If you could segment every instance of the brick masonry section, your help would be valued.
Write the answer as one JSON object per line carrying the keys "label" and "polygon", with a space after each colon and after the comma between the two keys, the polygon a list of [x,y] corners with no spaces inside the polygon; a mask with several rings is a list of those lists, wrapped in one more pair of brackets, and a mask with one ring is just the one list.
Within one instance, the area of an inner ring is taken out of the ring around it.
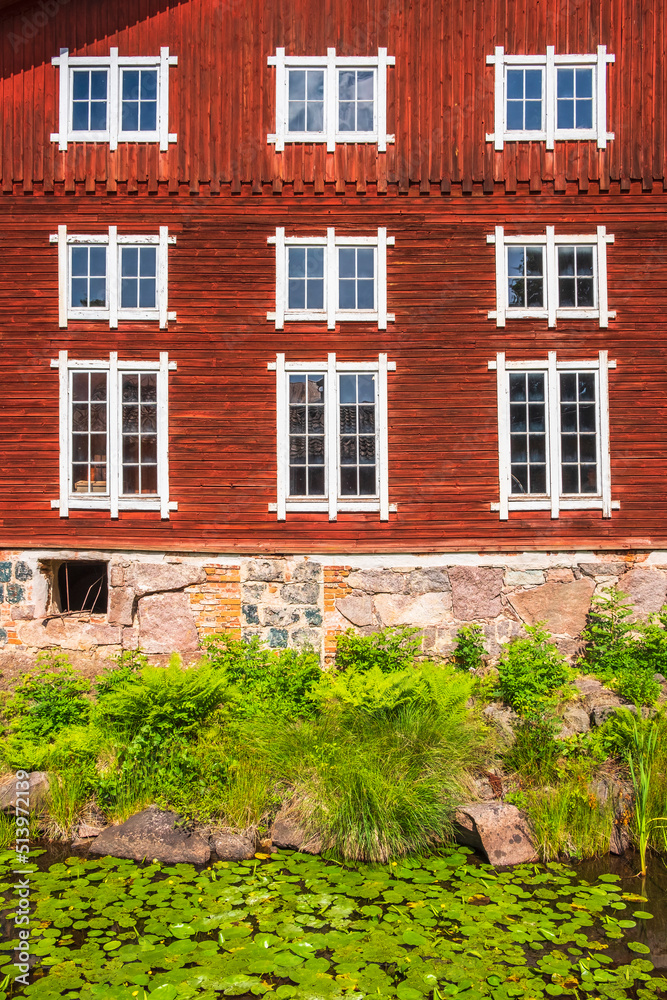
{"label": "brick masonry section", "polygon": [[[0,647],[21,647],[32,652],[50,646],[76,650],[95,650],[111,656],[122,649],[140,648],[148,653],[195,652],[203,638],[221,632],[248,639],[255,636],[272,649],[315,647],[324,665],[333,662],[338,634],[350,627],[365,635],[387,626],[413,626],[421,631],[423,651],[437,658],[451,655],[460,626],[476,621],[483,629],[489,654],[496,657],[503,643],[519,633],[522,625],[544,620],[562,651],[569,656],[576,654],[593,595],[612,585],[629,594],[640,617],[658,611],[667,602],[667,553],[549,553],[422,556],[348,556],[335,566],[323,558],[301,556],[222,558],[131,553],[0,551]],[[59,614],[53,604],[53,575],[60,562],[74,558],[108,563],[109,601],[107,613],[75,617]]]}

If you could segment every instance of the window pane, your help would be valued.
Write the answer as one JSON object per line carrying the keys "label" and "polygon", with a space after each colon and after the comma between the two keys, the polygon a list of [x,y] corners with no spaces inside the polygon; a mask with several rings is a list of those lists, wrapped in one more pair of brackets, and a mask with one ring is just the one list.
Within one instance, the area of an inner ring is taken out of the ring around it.
{"label": "window pane", "polygon": [[516,494],[542,494],[546,492],[546,418],[545,377],[543,373],[509,373],[510,405],[510,437],[511,493]]}
{"label": "window pane", "polygon": [[348,403],[352,403],[356,402],[356,385],[357,375],[344,374],[339,376],[339,392],[341,404]]}
{"label": "window pane", "polygon": [[91,100],[96,101],[106,101],[107,93],[107,70],[92,70],[91,75],[90,88]]}
{"label": "window pane", "polygon": [[289,375],[289,427],[290,495],[295,496],[324,495],[325,432],[324,407],[324,375],[316,373]]}
{"label": "window pane", "polygon": [[597,437],[595,397],[596,393],[596,380],[594,372],[561,374],[560,381],[561,403],[561,452],[562,486],[563,492],[573,494],[597,492]]}
{"label": "window pane", "polygon": [[305,309],[305,281],[302,280],[290,279],[288,285],[288,309]]}
{"label": "window pane", "polygon": [[339,308],[342,310],[353,310],[356,308],[355,289],[355,282],[352,280],[341,280],[339,283]]}
{"label": "window pane", "polygon": [[324,127],[323,120],[324,111],[323,104],[317,103],[308,103],[307,107],[306,124],[306,132],[322,132]]}
{"label": "window pane", "polygon": [[71,427],[72,489],[78,493],[106,492],[107,424],[107,411],[106,394],[107,376],[106,372],[72,372],[71,377]]}
{"label": "window pane", "polygon": [[527,100],[536,100],[541,101],[542,91],[542,69],[527,69],[525,72],[525,96]]}
{"label": "window pane", "polygon": [[355,75],[354,71],[348,70],[343,70],[339,72],[339,100],[344,101],[354,101],[356,96],[355,89]]}
{"label": "window pane", "polygon": [[374,496],[376,491],[375,388],[376,376],[364,373],[355,375],[347,374],[339,376],[339,434],[340,482],[341,496]]}
{"label": "window pane", "polygon": [[339,248],[339,275],[341,278],[356,277],[355,266],[355,248]]}
{"label": "window pane", "polygon": [[132,247],[123,247],[121,250],[121,273],[123,277],[134,276],[138,276],[138,269],[139,259],[138,248]]}
{"label": "window pane", "polygon": [[570,276],[575,274],[575,247],[558,247],[558,267],[560,276]]}
{"label": "window pane", "polygon": [[90,83],[90,74],[88,70],[75,70],[72,75],[73,97],[73,101],[89,101],[90,93],[89,87]]}
{"label": "window pane", "polygon": [[510,385],[510,401],[526,401],[526,378],[525,374],[513,373],[509,375]]}
{"label": "window pane", "polygon": [[322,310],[324,307],[324,284],[323,279],[312,279],[307,281],[307,308],[310,310]]}
{"label": "window pane", "polygon": [[543,251],[541,247],[526,247],[526,274],[529,276],[537,276],[543,274]]}
{"label": "window pane", "polygon": [[140,308],[152,309],[156,307],[156,283],[155,278],[141,278],[139,285],[139,304]]}
{"label": "window pane", "polygon": [[307,70],[307,98],[309,102],[315,101],[322,102],[324,93],[324,72],[320,70]]}
{"label": "window pane", "polygon": [[305,277],[305,248],[293,247],[288,248],[288,269],[289,277]]}
{"label": "window pane", "polygon": [[525,103],[525,129],[537,131],[541,130],[542,120],[542,108],[541,101],[527,101]]}
{"label": "window pane", "polygon": [[559,278],[559,307],[563,308],[576,307],[575,279],[563,278]]}
{"label": "window pane", "polygon": [[574,101],[566,100],[557,100],[557,129],[574,129]]}
{"label": "window pane", "polygon": [[524,275],[524,269],[525,251],[523,247],[515,247],[511,246],[507,248],[508,272],[509,276],[520,275]]}
{"label": "window pane", "polygon": [[543,279],[532,279],[530,278],[526,280],[526,287],[527,293],[526,298],[528,308],[541,308],[543,305]]}
{"label": "window pane", "polygon": [[324,248],[310,247],[307,251],[307,275],[310,277],[323,277]]}
{"label": "window pane", "polygon": [[574,98],[574,70],[569,68],[561,68],[557,70],[557,94],[558,98]]}
{"label": "window pane", "polygon": [[290,101],[297,100],[301,101],[305,100],[306,94],[306,74],[305,70],[288,70],[288,93]]}

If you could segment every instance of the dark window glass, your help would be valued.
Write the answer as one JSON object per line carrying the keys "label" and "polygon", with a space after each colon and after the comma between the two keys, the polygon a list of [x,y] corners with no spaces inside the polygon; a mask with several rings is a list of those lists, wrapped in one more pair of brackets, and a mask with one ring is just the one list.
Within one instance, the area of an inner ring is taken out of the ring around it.
{"label": "dark window glass", "polygon": [[560,130],[585,129],[589,130],[593,128],[594,119],[593,104],[593,67],[572,68],[564,67],[557,70],[557,90],[556,127]]}
{"label": "dark window glass", "polygon": [[598,493],[596,393],[596,378],[593,372],[560,374],[561,447],[561,461],[562,493],[567,494],[594,494]]}
{"label": "dark window glass", "polygon": [[371,311],[375,309],[375,279],[374,275],[375,261],[375,253],[372,247],[340,247],[338,251],[339,275],[339,299],[338,306],[340,310],[367,310]]}
{"label": "dark window glass", "polygon": [[107,406],[107,372],[82,372],[71,373],[70,391],[71,401],[71,491],[78,493],[107,493],[107,427],[108,421]]}
{"label": "dark window glass", "polygon": [[106,257],[107,249],[103,246],[79,246],[70,247],[71,277],[71,305],[72,309],[85,308],[106,308],[107,302],[106,275]]}
{"label": "dark window glass", "polygon": [[542,106],[543,72],[540,68],[532,69],[508,68],[506,72],[506,127],[508,131],[542,131]]}
{"label": "dark window glass", "polygon": [[315,373],[289,374],[289,428],[290,496],[325,496],[325,426],[324,401],[325,375]]}
{"label": "dark window glass", "polygon": [[320,311],[324,309],[324,247],[300,247],[288,247],[288,309],[315,310]]}
{"label": "dark window glass", "polygon": [[515,246],[509,245],[507,249],[508,285],[508,308],[544,308],[544,258],[543,247],[537,246]]}
{"label": "dark window glass", "polygon": [[374,70],[340,70],[338,76],[338,128],[340,132],[372,132],[374,127]]}
{"label": "dark window glass", "polygon": [[124,495],[149,495],[157,493],[157,373],[124,373],[121,378],[121,437],[122,491]]}
{"label": "dark window glass", "polygon": [[108,73],[106,69],[93,70],[89,69],[78,69],[72,71],[72,131],[107,131]]}
{"label": "dark window glass", "polygon": [[514,372],[509,374],[511,494],[544,494],[546,490],[546,467],[547,463],[545,373],[527,372]]}
{"label": "dark window glass", "polygon": [[364,374],[339,374],[339,434],[340,496],[376,496],[376,375]]}
{"label": "dark window glass", "polygon": [[288,74],[288,130],[292,132],[322,132],[324,128],[324,71],[317,69],[289,69]]}
{"label": "dark window glass", "polygon": [[589,244],[579,246],[558,246],[558,272],[559,308],[595,308],[595,298],[594,247]]}

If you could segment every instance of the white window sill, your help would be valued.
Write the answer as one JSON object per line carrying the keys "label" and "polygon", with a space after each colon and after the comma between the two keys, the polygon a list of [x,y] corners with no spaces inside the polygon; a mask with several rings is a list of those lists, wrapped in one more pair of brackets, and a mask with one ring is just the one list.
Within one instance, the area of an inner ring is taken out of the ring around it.
{"label": "white window sill", "polygon": [[[559,510],[592,510],[603,509],[603,500],[600,496],[582,497],[575,498],[560,498],[559,505]],[[508,509],[512,511],[535,511],[551,509],[551,502],[550,498],[544,499],[528,498],[524,500],[515,498],[509,500]],[[493,503],[489,506],[492,512],[498,512],[500,508],[500,503]],[[615,510],[620,510],[620,501],[612,501],[611,508]]]}
{"label": "white window sill", "polygon": [[[69,509],[82,510],[111,510],[111,504],[109,495],[82,494],[78,493],[70,495],[68,502]],[[118,498],[118,510],[161,510],[161,497],[154,495],[149,496]],[[178,506],[176,501],[169,501],[169,511],[176,511]],[[56,510],[60,505],[60,501],[51,501],[51,507]]]}
{"label": "white window sill", "polygon": [[[368,500],[362,500],[338,499],[337,508],[339,512],[349,512],[380,511],[380,500],[372,498]],[[329,509],[328,498],[317,501],[309,500],[300,501],[294,500],[287,500],[286,507],[286,512],[316,512],[327,513]],[[277,512],[277,503],[270,503],[267,509],[271,512]],[[397,512],[397,504],[389,504],[389,512]]]}
{"label": "white window sill", "polygon": [[[349,310],[334,313],[335,322],[379,322],[379,312],[369,310]],[[328,319],[328,313],[319,311],[285,311],[284,322],[319,322],[326,323]],[[267,320],[275,322],[276,312],[267,312]],[[387,321],[395,322],[395,314],[387,313]]]}

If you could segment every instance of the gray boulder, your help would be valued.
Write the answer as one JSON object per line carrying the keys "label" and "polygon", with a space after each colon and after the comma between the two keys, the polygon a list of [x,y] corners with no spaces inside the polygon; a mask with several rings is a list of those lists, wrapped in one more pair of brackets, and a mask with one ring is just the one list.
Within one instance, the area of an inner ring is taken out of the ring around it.
{"label": "gray boulder", "polygon": [[210,840],[213,850],[220,860],[247,860],[255,856],[255,841],[252,835],[227,831],[213,833]]}
{"label": "gray boulder", "polygon": [[119,825],[108,827],[91,844],[89,853],[130,859],[138,861],[146,859],[168,864],[182,863],[205,864],[210,858],[211,852],[208,844],[200,835],[190,833],[176,824],[182,819],[177,813],[161,810],[153,805]]}
{"label": "gray boulder", "polygon": [[537,854],[525,815],[514,806],[503,802],[483,802],[465,805],[456,810],[454,821],[454,833],[457,841],[484,854],[491,864],[499,866],[513,865],[537,860]]}
{"label": "gray boulder", "polygon": [[483,714],[487,722],[495,725],[508,740],[513,741],[515,737],[514,728],[519,721],[519,717],[515,711],[501,703],[491,703],[483,709]]}
{"label": "gray boulder", "polygon": [[323,842],[321,838],[306,831],[304,823],[294,814],[282,809],[276,816],[269,835],[274,846],[279,848],[290,849],[310,854],[319,854],[323,848]]}
{"label": "gray boulder", "polygon": [[14,774],[0,781],[0,811],[14,812],[16,808],[16,799],[28,800],[30,812],[37,812],[42,811],[48,800],[49,786],[48,772],[35,771],[28,773],[29,792],[20,788],[17,792],[17,779],[22,786],[26,779],[18,780]]}
{"label": "gray boulder", "polygon": [[558,739],[564,739],[576,734],[587,732],[590,730],[590,713],[586,708],[579,704],[575,704],[566,707],[563,713],[561,728],[556,737]]}

